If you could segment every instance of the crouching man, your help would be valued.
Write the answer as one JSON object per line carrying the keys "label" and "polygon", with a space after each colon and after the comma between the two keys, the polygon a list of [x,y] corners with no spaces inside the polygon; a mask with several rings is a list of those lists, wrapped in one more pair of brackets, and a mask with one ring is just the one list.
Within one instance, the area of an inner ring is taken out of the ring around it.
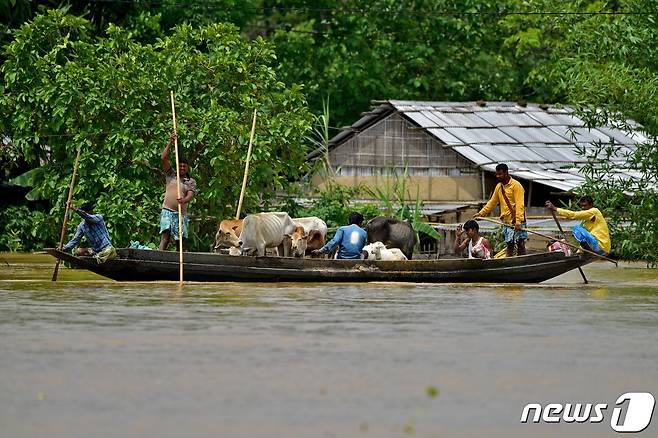
{"label": "crouching man", "polygon": [[63,247],[63,251],[68,252],[72,249],[77,246],[83,236],[89,241],[91,248],[78,248],[76,252],[76,256],[94,256],[99,264],[115,258],[117,254],[115,249],[112,245],[107,228],[106,227],[102,215],[98,214],[93,214],[93,203],[85,203],[82,207],[73,209],[83,220],[78,226],[74,237]]}
{"label": "crouching man", "polygon": [[584,196],[579,199],[580,212],[555,207],[549,200],[545,204],[547,209],[554,211],[559,215],[571,220],[582,220],[581,224],[573,227],[572,231],[573,235],[583,248],[600,255],[605,255],[611,252],[611,242],[607,223],[599,209],[594,207],[593,200],[590,196]]}

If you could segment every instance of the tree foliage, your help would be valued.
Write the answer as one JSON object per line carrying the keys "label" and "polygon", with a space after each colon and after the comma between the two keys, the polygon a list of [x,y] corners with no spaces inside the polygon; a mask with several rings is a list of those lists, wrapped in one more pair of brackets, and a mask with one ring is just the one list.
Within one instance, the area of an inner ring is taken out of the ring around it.
{"label": "tree foliage", "polygon": [[[75,149],[83,145],[83,176],[78,194],[86,198],[98,197],[106,208],[116,204],[122,230],[131,208],[149,209],[149,219],[139,219],[129,233],[143,235],[149,228],[161,194],[157,180],[158,154],[170,131],[167,92],[172,87],[178,92],[182,144],[195,159],[201,190],[192,211],[225,215],[236,196],[251,107],[257,104],[261,118],[248,204],[265,203],[274,190],[285,186],[303,170],[303,136],[311,121],[305,107],[304,94],[313,113],[325,116],[318,123],[326,138],[334,127],[352,123],[373,99],[466,100],[519,100],[574,105],[589,126],[605,124],[627,129],[629,117],[642,125],[647,141],[628,159],[628,171],[634,179],[613,179],[609,158],[626,152],[619,144],[598,145],[583,171],[589,181],[582,190],[597,196],[597,203],[611,219],[614,249],[624,257],[657,260],[658,236],[656,188],[658,171],[658,80],[657,30],[658,4],[655,0],[370,0],[248,0],[104,2],[75,0],[66,6],[70,13],[88,17],[92,22],[61,13],[35,14],[62,2],[15,0],[13,9],[0,9],[0,43],[11,41],[0,58],[4,60],[0,120],[3,134],[0,162],[6,175],[35,168],[33,197],[51,199],[59,215]],[[331,126],[322,103],[331,95]],[[333,210],[342,210],[342,191]],[[83,186],[93,179],[101,189]]]}
{"label": "tree foliage", "polygon": [[153,44],[143,44],[134,40],[132,31],[110,25],[104,38],[93,37],[89,21],[54,10],[39,16],[16,31],[5,52],[6,60],[3,65],[2,130],[11,140],[12,144],[37,171],[30,173],[31,198],[52,201],[51,216],[61,217],[76,150],[82,150],[75,202],[96,200],[98,211],[104,214],[118,246],[127,244],[129,238],[147,240],[157,236],[158,213],[163,193],[160,153],[172,129],[172,120],[169,90],[175,90],[181,148],[192,161],[192,176],[197,179],[199,191],[191,208],[192,213],[222,217],[232,214],[239,192],[253,109],[257,108],[258,118],[246,208],[269,202],[276,190],[284,188],[303,173],[306,150],[301,142],[311,120],[300,85],[288,87],[279,81],[272,65],[275,59],[272,46],[261,38],[248,43],[231,24],[215,24],[194,28],[184,24]]}
{"label": "tree foliage", "polygon": [[[641,144],[633,151],[618,143],[598,144],[591,152],[583,151],[589,162],[582,170],[588,181],[579,191],[593,196],[597,204],[611,220],[614,250],[623,258],[648,260],[654,266],[658,260],[658,115],[658,52],[654,44],[658,38],[658,4],[654,1],[630,0],[609,2],[595,1],[557,2],[553,0],[534,0],[525,2],[532,10],[547,10],[559,6],[563,14],[507,17],[506,24],[513,34],[506,41],[514,47],[519,64],[524,64],[527,71],[526,83],[538,90],[549,90],[547,98],[573,104],[578,110],[578,115],[591,127],[609,125],[630,133],[641,129]],[[621,158],[627,163],[622,169],[613,163]],[[622,178],[617,176],[620,169],[632,177]],[[529,34],[528,29],[537,29],[536,37]]]}
{"label": "tree foliage", "polygon": [[330,94],[334,103],[334,116],[339,126],[353,122],[358,113],[369,108],[372,99],[463,100],[519,98],[515,85],[517,78],[503,54],[503,34],[498,31],[498,14],[508,2],[473,0],[455,2],[447,0],[425,1],[374,0],[366,3],[354,0],[326,0],[321,2],[306,2],[298,9],[282,9],[275,19],[268,20],[272,25],[271,38],[275,41],[281,64],[280,69],[285,80],[307,84],[309,102],[312,108],[320,109],[323,96]]}

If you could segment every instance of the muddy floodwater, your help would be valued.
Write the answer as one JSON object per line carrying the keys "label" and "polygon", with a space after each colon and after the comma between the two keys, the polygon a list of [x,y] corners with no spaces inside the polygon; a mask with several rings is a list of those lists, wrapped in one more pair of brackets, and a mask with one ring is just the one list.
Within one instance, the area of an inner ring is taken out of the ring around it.
{"label": "muddy floodwater", "polygon": [[[176,283],[117,283],[80,270],[62,269],[57,283],[50,282],[54,259],[44,255],[0,254],[0,437],[478,437],[585,437],[618,436],[610,424],[617,397],[628,392],[649,392],[658,398],[658,271],[635,265],[592,264],[583,268],[591,284],[584,285],[577,270],[540,285],[385,284],[288,284],[186,283],[181,290]],[[598,423],[520,423],[522,411],[527,403],[605,403],[604,420]],[[658,414],[654,412],[653,422],[638,436],[658,436]]]}

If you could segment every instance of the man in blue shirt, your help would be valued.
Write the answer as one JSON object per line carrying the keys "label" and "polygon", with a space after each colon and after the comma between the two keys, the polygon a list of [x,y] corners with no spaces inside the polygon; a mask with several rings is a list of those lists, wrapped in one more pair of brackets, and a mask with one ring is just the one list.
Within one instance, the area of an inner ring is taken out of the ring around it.
{"label": "man in blue shirt", "polygon": [[74,208],[74,211],[84,219],[78,226],[74,236],[63,248],[63,252],[68,252],[78,244],[84,235],[89,242],[92,248],[78,248],[75,254],[79,256],[86,255],[93,255],[99,264],[116,257],[116,251],[112,245],[107,228],[106,227],[102,215],[98,214],[92,214],[94,205],[91,203],[86,203],[80,208]]}
{"label": "man in blue shirt", "polygon": [[367,241],[367,232],[360,227],[364,219],[360,213],[353,212],[349,216],[348,221],[349,225],[341,227],[338,229],[334,237],[321,248],[313,253],[324,254],[328,253],[338,246],[337,259],[362,259],[362,254],[361,252]]}

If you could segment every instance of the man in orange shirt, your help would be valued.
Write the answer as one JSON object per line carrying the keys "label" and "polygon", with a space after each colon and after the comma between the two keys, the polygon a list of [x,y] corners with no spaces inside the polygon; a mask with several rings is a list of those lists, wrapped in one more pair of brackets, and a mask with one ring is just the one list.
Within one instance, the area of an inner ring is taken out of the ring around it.
{"label": "man in orange shirt", "polygon": [[509,175],[509,170],[507,164],[501,163],[496,166],[496,177],[499,182],[497,185],[491,198],[483,208],[475,215],[475,218],[488,216],[496,205],[500,205],[500,220],[510,226],[505,226],[503,230],[505,243],[507,244],[506,253],[507,257],[514,256],[515,245],[517,249],[517,255],[526,255],[525,240],[529,237],[526,230],[526,222],[524,202],[524,188],[520,183]]}

